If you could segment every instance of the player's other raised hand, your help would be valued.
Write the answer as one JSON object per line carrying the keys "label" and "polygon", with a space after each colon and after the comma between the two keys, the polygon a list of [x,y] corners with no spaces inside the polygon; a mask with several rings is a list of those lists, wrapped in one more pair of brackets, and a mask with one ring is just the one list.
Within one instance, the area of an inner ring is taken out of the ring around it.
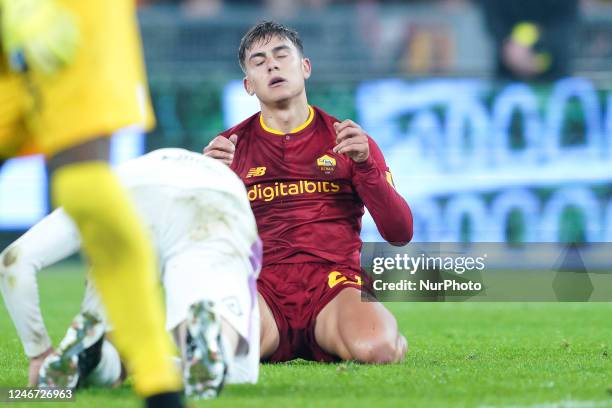
{"label": "player's other raised hand", "polygon": [[217,136],[204,148],[203,153],[206,156],[214,158],[219,160],[229,166],[231,165],[233,160],[237,138],[237,134],[233,134],[228,138],[221,136]]}
{"label": "player's other raised hand", "polygon": [[369,150],[368,137],[364,130],[356,123],[350,120],[344,120],[333,124],[337,136],[336,141],[337,145],[333,149],[334,153],[345,154],[348,156],[354,161],[358,163],[366,161],[369,156]]}
{"label": "player's other raised hand", "polygon": [[73,61],[77,51],[79,40],[79,32],[76,17],[68,10],[53,0],[0,0],[0,23],[2,44],[11,69],[18,72],[29,70],[44,75],[53,75]]}

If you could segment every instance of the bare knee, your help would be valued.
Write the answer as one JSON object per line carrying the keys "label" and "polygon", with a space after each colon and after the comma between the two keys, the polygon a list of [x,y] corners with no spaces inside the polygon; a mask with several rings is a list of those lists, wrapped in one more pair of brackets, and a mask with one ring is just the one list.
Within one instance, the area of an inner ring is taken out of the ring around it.
{"label": "bare knee", "polygon": [[376,302],[361,302],[361,292],[354,288],[347,288],[341,292],[319,313],[315,328],[315,338],[320,347],[344,360],[354,360],[358,362],[369,364],[381,364],[399,362],[405,357],[407,345],[405,338],[399,334],[396,321],[392,314],[381,304]]}
{"label": "bare knee", "polygon": [[386,336],[380,336],[362,340],[356,341],[348,347],[352,359],[358,362],[368,364],[386,364],[399,362],[403,360],[407,351],[407,342],[403,336],[397,335],[395,338]]}

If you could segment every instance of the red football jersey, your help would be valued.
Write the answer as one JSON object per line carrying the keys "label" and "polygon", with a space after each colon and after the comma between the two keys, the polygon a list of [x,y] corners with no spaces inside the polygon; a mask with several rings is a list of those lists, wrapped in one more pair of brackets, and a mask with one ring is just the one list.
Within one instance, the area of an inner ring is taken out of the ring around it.
{"label": "red football jersey", "polygon": [[238,137],[233,162],[231,167],[244,182],[257,223],[264,249],[263,266],[280,263],[331,262],[354,268],[360,268],[360,251],[362,244],[360,237],[361,223],[365,203],[383,237],[389,242],[405,244],[412,238],[412,217],[409,207],[393,186],[391,176],[380,150],[374,141],[369,137],[370,156],[364,163],[356,163],[346,155],[333,153],[332,149],[336,144],[336,134],[332,124],[340,121],[314,107],[305,127],[295,133],[283,134],[265,127],[258,113],[222,133],[226,138],[235,133]]}

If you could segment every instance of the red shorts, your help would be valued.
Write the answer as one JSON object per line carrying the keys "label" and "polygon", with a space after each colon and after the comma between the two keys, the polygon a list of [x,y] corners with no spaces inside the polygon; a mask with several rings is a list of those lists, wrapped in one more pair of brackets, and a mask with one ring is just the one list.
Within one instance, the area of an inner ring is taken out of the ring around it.
{"label": "red shorts", "polygon": [[329,263],[303,263],[299,264],[280,264],[270,265],[262,269],[257,283],[259,292],[265,300],[273,315],[276,322],[280,337],[279,348],[266,360],[272,362],[280,362],[292,360],[297,358],[325,362],[339,361],[339,358],[326,352],[316,343],[314,331],[316,318],[321,310],[344,289],[350,287],[361,289],[361,277],[360,272]]}

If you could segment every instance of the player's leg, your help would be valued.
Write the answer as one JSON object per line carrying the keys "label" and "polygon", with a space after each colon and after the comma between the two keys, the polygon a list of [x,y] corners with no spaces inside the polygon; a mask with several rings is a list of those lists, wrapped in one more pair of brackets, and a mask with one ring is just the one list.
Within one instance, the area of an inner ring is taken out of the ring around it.
{"label": "player's leg", "polygon": [[407,350],[407,342],[398,330],[397,323],[393,315],[379,302],[368,302],[362,301],[360,289],[348,286],[338,293],[318,314],[314,328],[316,342],[322,349],[345,360],[354,360],[364,363],[389,363],[402,361]]}
{"label": "player's leg", "polygon": [[62,386],[71,388],[75,388],[84,384],[108,387],[120,383],[123,377],[122,365],[118,352],[105,336],[111,329],[107,323],[105,311],[98,293],[93,286],[91,279],[87,279],[85,293],[80,312],[73,320],[64,337],[52,354],[45,359],[40,367],[38,385],[40,387]]}
{"label": "player's leg", "polygon": [[100,358],[96,366],[85,380],[88,385],[103,387],[116,387],[122,384],[127,375],[119,354],[114,345],[108,340],[108,339],[104,339],[100,353]]}
{"label": "player's leg", "polygon": [[91,279],[87,279],[84,298],[81,305],[81,314],[90,314],[98,317],[105,326],[104,339],[99,354],[97,350],[86,350],[86,358],[91,360],[92,372],[84,374],[83,382],[88,385],[106,387],[114,387],[119,385],[125,380],[127,373],[120,356],[116,348],[112,342],[112,326],[109,324],[103,304],[98,292],[92,283]]}
{"label": "player's leg", "polygon": [[262,360],[269,358],[279,348],[280,337],[278,328],[272,312],[262,295],[258,292],[258,303],[261,316],[260,329],[260,356]]}
{"label": "player's leg", "polygon": [[84,250],[92,265],[92,277],[102,299],[115,330],[115,343],[127,359],[130,371],[134,374],[135,388],[138,393],[146,397],[178,391],[181,387],[180,378],[170,359],[172,352],[172,345],[163,325],[163,316],[155,260],[150,242],[132,205],[108,163],[109,138],[98,138],[58,153],[50,161],[52,192],[55,205],[62,206],[73,219],[80,230]]}
{"label": "player's leg", "polygon": [[52,387],[64,387],[73,389],[85,385],[92,385],[106,387],[110,387],[120,384],[125,377],[119,354],[115,347],[106,339],[106,327],[100,316],[89,312],[81,312],[73,320],[60,344],[54,352],[45,359],[38,374],[38,386],[43,388]]}
{"label": "player's leg", "polygon": [[[225,344],[224,348],[233,360],[238,348],[240,340],[240,335],[232,325],[226,320],[220,317],[220,334],[222,338],[222,342]],[[186,360],[187,351],[186,347],[188,342],[187,339],[190,334],[189,333],[188,321],[190,321],[189,312],[184,320],[172,331],[177,348],[179,348],[183,361]],[[197,302],[193,305],[197,305],[204,302]],[[203,309],[209,309],[206,304]],[[195,313],[191,313],[192,318]],[[191,310],[196,308],[190,307]]]}
{"label": "player's leg", "polygon": [[183,371],[185,393],[189,397],[199,399],[209,399],[217,397],[226,381],[227,373],[233,362],[237,351],[240,338],[236,330],[225,320],[220,315],[216,303],[205,299],[191,304],[188,309],[184,320],[173,330],[178,348],[181,350],[181,360]]}
{"label": "player's leg", "polygon": [[[165,194],[173,203],[168,207],[172,214],[172,224],[163,229],[162,252],[171,254],[164,260],[163,283],[166,290],[167,322],[168,329],[178,328],[179,340],[184,358],[184,378],[186,395],[198,398],[211,398],[219,393],[223,384],[230,376],[243,382],[257,381],[258,365],[250,366],[246,376],[231,376],[237,362],[248,363],[247,355],[259,356],[259,315],[256,294],[255,282],[259,268],[257,259],[261,257],[257,239],[256,226],[246,197],[238,199],[234,195],[201,189],[190,190],[165,188]],[[152,216],[151,209],[144,208],[142,212]],[[142,188],[134,192],[135,196],[146,191]]]}
{"label": "player's leg", "polygon": [[[207,248],[203,245],[194,245],[189,249],[185,250],[168,260],[164,269],[164,286],[166,290],[167,320],[167,328],[174,328],[176,338],[183,357],[183,373],[186,395],[197,398],[212,398],[217,396],[223,385],[235,370],[234,362],[250,353],[255,352],[259,355],[259,334],[257,306],[253,284],[249,284],[248,264],[239,258],[235,258],[237,252],[225,251],[219,246]],[[247,378],[240,382],[248,381],[253,374],[247,373]],[[253,377],[257,378],[257,366]],[[257,312],[257,319],[252,318]]]}
{"label": "player's leg", "polygon": [[301,346],[300,326],[304,321],[298,311],[303,309],[303,301],[308,295],[300,299],[298,292],[305,275],[298,273],[294,273],[296,268],[291,265],[269,265],[263,268],[257,281],[258,297],[261,309],[261,328],[262,332],[261,337],[261,361],[274,363],[288,361],[298,357]]}

